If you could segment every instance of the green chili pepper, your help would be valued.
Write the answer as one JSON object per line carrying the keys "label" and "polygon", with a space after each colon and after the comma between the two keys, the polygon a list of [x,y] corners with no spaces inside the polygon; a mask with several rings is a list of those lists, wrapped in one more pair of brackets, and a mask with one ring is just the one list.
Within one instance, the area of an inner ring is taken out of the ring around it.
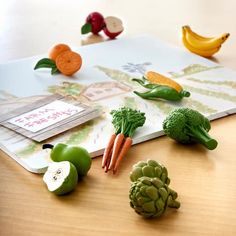
{"label": "green chili pepper", "polygon": [[161,85],[148,83],[146,79],[144,78],[142,79],[131,79],[136,82],[137,82],[144,87],[151,90],[148,91],[143,93],[142,93],[135,91],[133,92],[137,95],[145,99],[153,100],[162,99],[173,101],[178,101],[182,99],[184,97],[188,97],[190,96],[190,92],[183,90],[179,92],[175,90],[175,89],[168,86]]}
{"label": "green chili pepper", "polygon": [[153,89],[157,87],[162,86],[157,84],[152,84],[148,82],[145,78],[144,76],[143,79],[139,79],[135,78],[131,80],[139,83],[139,84],[148,89]]}
{"label": "green chili pepper", "polygon": [[174,89],[170,87],[166,86],[158,86],[146,92],[142,93],[135,91],[133,92],[137,95],[145,99],[155,100],[159,98],[172,101],[178,101],[182,99],[184,97],[189,97],[190,95],[190,93],[184,90],[179,93]]}

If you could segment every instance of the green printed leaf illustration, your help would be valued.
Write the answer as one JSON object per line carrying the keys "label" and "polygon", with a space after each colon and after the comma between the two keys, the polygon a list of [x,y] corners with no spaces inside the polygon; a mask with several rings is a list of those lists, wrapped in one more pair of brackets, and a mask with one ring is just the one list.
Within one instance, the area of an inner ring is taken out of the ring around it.
{"label": "green printed leaf illustration", "polygon": [[221,68],[223,66],[219,66],[209,67],[203,65],[197,64],[193,64],[183,69],[182,70],[180,73],[174,72],[169,72],[169,73],[172,77],[173,78],[179,78],[185,76],[194,74],[199,73],[205,71]]}
{"label": "green printed leaf illustration", "polygon": [[169,112],[173,110],[173,109],[177,107],[173,104],[169,103],[165,101],[159,100],[161,101],[147,101],[150,102],[156,106],[156,107],[160,109],[161,112],[165,115],[169,114]]}
{"label": "green printed leaf illustration", "polygon": [[[154,104],[154,106],[158,107],[161,112],[165,115],[166,115],[172,110],[177,107],[182,106],[187,106],[191,108],[196,109],[201,112],[207,115],[207,114],[211,114],[217,112],[217,110],[213,108],[209,107],[209,106],[191,98],[187,98],[189,99],[185,99],[181,102],[170,102],[159,100],[161,101],[146,101],[153,104]],[[107,68],[101,66],[97,66],[98,69],[102,71],[108,76],[111,78],[124,83],[129,83],[134,89],[134,85],[131,80],[132,76],[128,74],[118,70],[115,70]],[[186,85],[184,85],[184,89],[208,96],[214,96],[218,98],[221,97],[222,99],[227,98],[226,100],[232,100],[236,99],[236,97],[228,95],[229,94],[215,92],[193,87]],[[202,65],[196,64],[188,66],[182,70],[185,75],[188,74],[198,73],[199,72],[213,69],[220,68],[220,66],[212,67],[207,67]],[[130,104],[129,103],[129,99],[126,101],[127,105],[132,105]],[[179,76],[180,77],[183,75]]]}
{"label": "green printed leaf illustration", "polygon": [[206,80],[202,80],[194,78],[186,78],[190,81],[192,81],[198,83],[205,84],[220,85],[225,86],[223,85],[230,87],[234,89],[236,89],[236,82],[227,80],[225,81],[220,81]]}
{"label": "green printed leaf illustration", "polygon": [[126,96],[128,97],[124,97],[124,106],[127,107],[128,107],[135,110],[136,109],[138,108],[137,105],[136,101],[134,97],[130,97]]}
{"label": "green printed leaf illustration", "polygon": [[103,72],[109,77],[112,79],[125,84],[127,85],[131,85],[133,87],[137,87],[136,83],[132,81],[132,76],[126,73],[119,70],[111,69],[104,67],[100,66],[96,66],[96,68]]}
{"label": "green printed leaf illustration", "polygon": [[66,144],[71,145],[78,145],[83,142],[88,138],[90,132],[92,131],[94,123],[95,122],[91,121],[87,123],[78,127],[79,128],[75,128],[73,132],[70,136],[66,142]]}
{"label": "green printed leaf illustration", "polygon": [[48,87],[48,92],[55,94],[59,94],[63,96],[69,96],[78,97],[81,93],[85,86],[77,83],[64,82],[60,85],[53,85]]}
{"label": "green printed leaf illustration", "polygon": [[190,98],[182,101],[182,105],[199,111],[200,112],[206,115],[212,114],[216,112],[217,112],[217,110],[206,105],[196,100]]}
{"label": "green printed leaf illustration", "polygon": [[190,86],[188,85],[184,85],[184,88],[190,91],[190,92],[194,92],[204,95],[214,97],[219,99],[228,100],[226,101],[236,102],[236,96],[231,95],[226,93],[221,92],[217,92],[204,89]]}
{"label": "green printed leaf illustration", "polygon": [[25,147],[21,149],[16,152],[16,155],[22,157],[28,157],[28,156],[33,154],[37,149],[38,151],[38,148],[40,145],[36,143],[31,143],[33,144],[30,144]]}

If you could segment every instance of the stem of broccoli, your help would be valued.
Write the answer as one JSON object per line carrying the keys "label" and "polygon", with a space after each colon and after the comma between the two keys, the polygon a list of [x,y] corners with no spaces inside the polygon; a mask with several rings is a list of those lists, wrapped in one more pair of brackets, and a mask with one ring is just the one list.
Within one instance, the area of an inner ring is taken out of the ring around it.
{"label": "stem of broccoli", "polygon": [[211,138],[207,131],[201,126],[187,126],[187,127],[189,131],[189,136],[191,136],[193,141],[200,143],[210,150],[212,150],[216,148],[218,143],[217,142],[216,140]]}

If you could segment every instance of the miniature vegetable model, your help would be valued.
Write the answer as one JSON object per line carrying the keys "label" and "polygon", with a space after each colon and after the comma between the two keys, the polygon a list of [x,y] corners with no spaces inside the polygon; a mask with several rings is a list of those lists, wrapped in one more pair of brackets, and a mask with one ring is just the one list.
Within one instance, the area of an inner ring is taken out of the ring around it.
{"label": "miniature vegetable model", "polygon": [[171,189],[158,178],[152,178],[144,176],[140,178],[136,181],[131,184],[129,196],[130,200],[130,205],[135,211],[137,213],[147,218],[154,217],[159,217],[166,211],[167,207],[174,208],[178,209],[180,207],[180,203],[176,199],[178,195],[175,191]]}
{"label": "miniature vegetable model", "polygon": [[71,192],[76,186],[78,180],[78,176],[77,171],[74,165],[71,163],[67,161],[64,161],[60,162],[56,162],[50,163],[48,168],[43,177],[43,181],[45,182],[47,186],[49,191],[52,192],[57,195],[62,195]]}
{"label": "miniature vegetable model", "polygon": [[189,108],[177,108],[170,113],[166,118],[163,123],[163,128],[166,135],[175,140],[181,143],[187,144],[196,142],[200,143],[210,150],[216,149],[217,145],[217,141],[209,136],[208,132],[211,127],[209,120],[197,111]]}
{"label": "miniature vegetable model", "polygon": [[130,174],[130,180],[133,182],[137,181],[140,178],[144,176],[152,178],[154,178],[154,177],[158,178],[164,183],[168,185],[169,185],[170,181],[166,167],[160,164],[154,160],[147,160],[146,162],[142,161],[139,162],[134,165]]}
{"label": "miniature vegetable model", "polygon": [[104,152],[102,163],[102,167],[105,168],[105,172],[112,169],[115,174],[121,161],[131,146],[132,144],[132,138],[136,129],[142,126],[145,122],[145,114],[139,111],[135,110],[125,107],[111,111],[112,118],[112,123],[115,129],[115,134],[112,135]]}
{"label": "miniature vegetable model", "polygon": [[54,146],[50,144],[44,144],[42,148],[44,149],[48,148],[52,149],[50,156],[52,160],[56,162],[67,161],[71,162],[76,168],[78,173],[79,178],[80,177],[85,176],[89,170],[91,166],[92,161],[90,156],[86,149],[76,146],[71,146],[61,143],[59,143]]}
{"label": "miniature vegetable model", "polygon": [[183,87],[180,84],[173,80],[156,72],[150,71],[148,71],[145,76],[146,79],[150,82],[154,84],[156,84],[170,87],[174,89],[178,92],[179,92],[183,91]]}
{"label": "miniature vegetable model", "polygon": [[163,99],[173,101],[178,101],[182,99],[184,97],[189,97],[190,93],[187,91],[183,90],[182,86],[173,80],[164,76],[161,75],[155,72],[150,71],[141,79],[133,79],[133,81],[137,82],[141,85],[149,90],[146,92],[141,93],[141,92],[134,91],[135,94],[145,99],[155,100],[158,99]]}

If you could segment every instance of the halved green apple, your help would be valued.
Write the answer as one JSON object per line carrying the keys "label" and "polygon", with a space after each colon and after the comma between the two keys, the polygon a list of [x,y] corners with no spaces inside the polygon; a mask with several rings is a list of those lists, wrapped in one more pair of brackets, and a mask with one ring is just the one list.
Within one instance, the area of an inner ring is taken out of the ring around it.
{"label": "halved green apple", "polygon": [[61,162],[53,162],[49,164],[48,168],[43,177],[43,181],[45,182],[47,186],[49,191],[52,192],[57,195],[63,195],[70,192],[76,187],[78,180],[78,176],[77,171],[74,165],[68,161],[63,161]]}

